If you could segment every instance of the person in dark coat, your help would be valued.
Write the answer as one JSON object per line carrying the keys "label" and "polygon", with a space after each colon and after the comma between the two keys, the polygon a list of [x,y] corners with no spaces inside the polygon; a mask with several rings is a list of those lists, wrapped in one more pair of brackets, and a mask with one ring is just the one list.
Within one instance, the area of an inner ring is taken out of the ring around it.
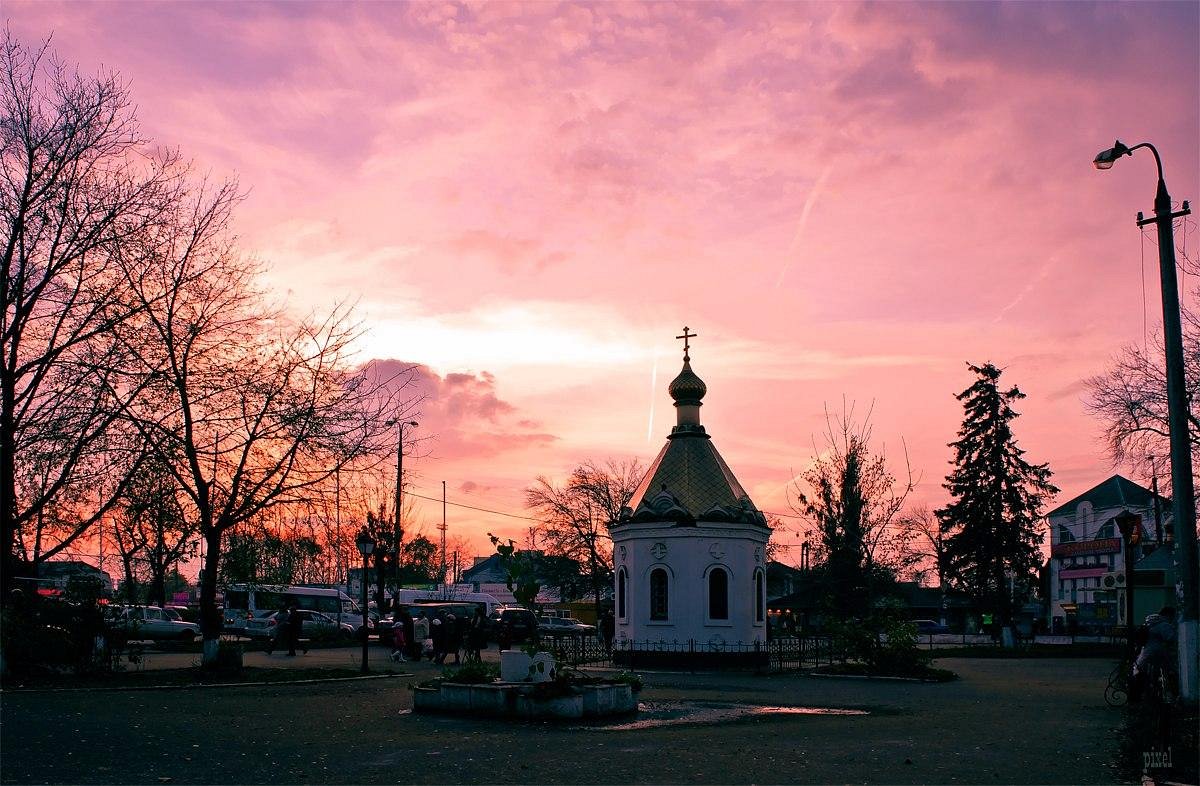
{"label": "person in dark coat", "polygon": [[603,615],[600,622],[600,629],[606,651],[611,651],[613,642],[615,635],[615,618],[612,610],[606,610]]}
{"label": "person in dark coat", "polygon": [[421,642],[414,640],[414,621],[407,607],[401,606],[394,618],[397,624],[402,624],[406,643],[406,657],[420,660]]}
{"label": "person in dark coat", "polygon": [[289,607],[287,618],[287,638],[289,650],[287,654],[290,656],[296,656],[296,648],[299,644],[301,635],[303,619],[294,601]]}
{"label": "person in dark coat", "polygon": [[432,641],[432,651],[430,659],[434,662],[440,663],[444,660],[445,636],[445,625],[441,615],[437,615],[430,621],[430,637]]}
{"label": "person in dark coat", "polygon": [[455,615],[451,613],[446,616],[445,623],[445,645],[442,653],[440,662],[444,663],[446,656],[452,653],[454,657],[454,665],[460,665],[460,652],[462,644],[462,628]]}
{"label": "person in dark coat", "polygon": [[483,606],[476,607],[475,613],[470,622],[467,637],[467,659],[481,662],[481,650],[487,647],[487,629],[488,621]]}

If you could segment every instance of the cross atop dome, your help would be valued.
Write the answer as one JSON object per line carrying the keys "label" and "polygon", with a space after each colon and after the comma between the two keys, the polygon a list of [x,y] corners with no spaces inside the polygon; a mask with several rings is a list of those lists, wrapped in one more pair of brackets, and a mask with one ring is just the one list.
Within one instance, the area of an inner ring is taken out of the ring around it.
{"label": "cross atop dome", "polygon": [[680,373],[670,384],[668,390],[677,408],[677,422],[679,426],[692,426],[699,427],[698,409],[706,392],[706,385],[693,371],[690,365],[690,339],[698,336],[690,331],[689,327],[685,326],[682,335],[675,337],[684,341],[683,367]]}
{"label": "cross atop dome", "polygon": [[689,339],[693,337],[697,337],[697,334],[688,332],[689,330],[688,326],[683,327],[683,334],[675,338],[684,340],[684,360],[686,361],[690,360],[689,353]]}

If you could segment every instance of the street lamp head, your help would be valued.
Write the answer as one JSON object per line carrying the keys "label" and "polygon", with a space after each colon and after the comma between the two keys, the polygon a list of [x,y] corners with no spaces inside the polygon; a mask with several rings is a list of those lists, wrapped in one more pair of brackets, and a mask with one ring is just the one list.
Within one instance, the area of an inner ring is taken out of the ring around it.
{"label": "street lamp head", "polygon": [[1118,140],[1116,140],[1112,148],[1102,151],[1095,157],[1093,164],[1097,170],[1105,170],[1110,169],[1118,158],[1124,155],[1132,155],[1132,150]]}
{"label": "street lamp head", "polygon": [[373,551],[376,543],[369,533],[364,529],[358,535],[355,542],[357,549],[364,558],[370,555]]}

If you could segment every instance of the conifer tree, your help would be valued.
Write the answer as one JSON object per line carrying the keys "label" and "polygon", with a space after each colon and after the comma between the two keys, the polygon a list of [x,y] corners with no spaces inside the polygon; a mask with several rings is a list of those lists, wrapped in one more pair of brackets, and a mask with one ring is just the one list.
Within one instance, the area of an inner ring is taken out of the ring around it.
{"label": "conifer tree", "polygon": [[967,365],[979,378],[955,398],[964,403],[964,420],[956,441],[949,445],[955,449],[954,468],[943,483],[953,500],[937,512],[944,534],[948,572],[952,582],[971,594],[984,610],[996,613],[1004,625],[1011,623],[1013,613],[1008,572],[1012,572],[1017,587],[1035,578],[1040,561],[1041,534],[1037,527],[1043,505],[1059,490],[1050,483],[1051,472],[1046,464],[1030,464],[1017,444],[1010,425],[1018,415],[1011,404],[1026,396],[1016,387],[1002,391],[999,381],[1001,370],[989,362],[981,366]]}

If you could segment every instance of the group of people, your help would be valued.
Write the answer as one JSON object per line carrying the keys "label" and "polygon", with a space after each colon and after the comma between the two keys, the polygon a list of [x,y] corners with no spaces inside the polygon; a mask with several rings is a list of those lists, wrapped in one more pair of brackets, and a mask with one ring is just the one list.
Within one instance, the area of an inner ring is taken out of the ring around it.
{"label": "group of people", "polygon": [[452,654],[455,666],[463,662],[481,662],[481,651],[487,647],[488,633],[487,629],[488,621],[482,607],[478,607],[472,617],[458,617],[449,612],[432,613],[422,610],[415,619],[406,608],[401,607],[395,616],[392,629],[393,643],[392,661],[405,662],[409,659],[419,660],[425,658],[443,665]]}

